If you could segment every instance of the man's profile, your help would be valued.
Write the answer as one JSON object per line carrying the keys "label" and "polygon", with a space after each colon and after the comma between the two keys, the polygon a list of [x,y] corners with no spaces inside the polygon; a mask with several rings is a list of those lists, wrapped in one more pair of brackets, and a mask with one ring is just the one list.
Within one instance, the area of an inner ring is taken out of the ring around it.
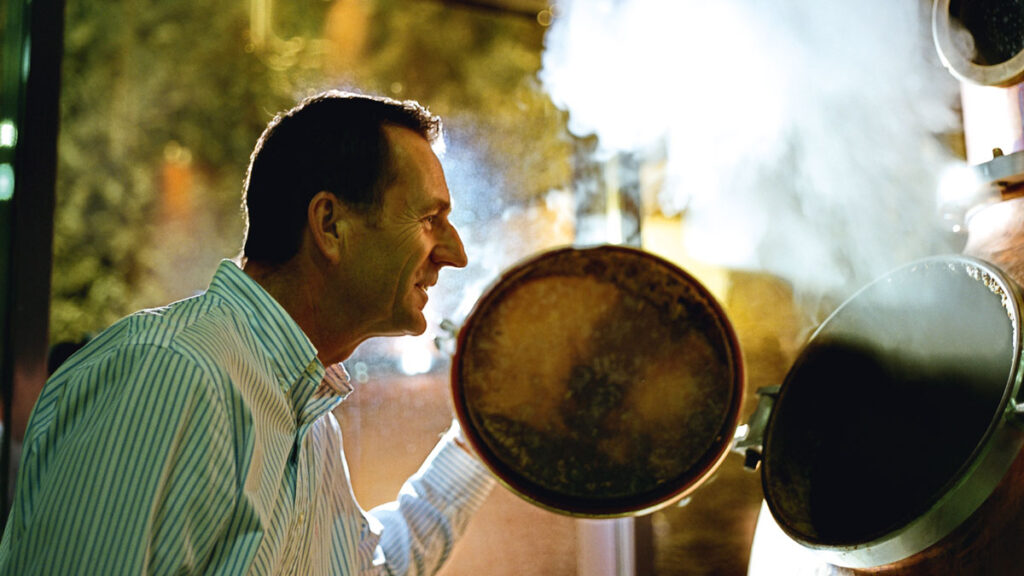
{"label": "man's profile", "polygon": [[448,218],[452,202],[435,149],[441,141],[441,121],[414,102],[326,91],[271,120],[252,153],[244,191],[247,227],[241,262],[222,261],[206,292],[192,298],[130,315],[98,335],[62,365],[43,388],[26,432],[16,494],[0,550],[0,574],[431,574],[437,571],[494,483],[480,463],[457,444],[458,426],[449,431],[392,503],[364,513],[353,497],[338,423],[331,411],[353,390],[341,362],[369,337],[423,333],[426,326],[422,311],[441,268],[466,266],[464,246]]}

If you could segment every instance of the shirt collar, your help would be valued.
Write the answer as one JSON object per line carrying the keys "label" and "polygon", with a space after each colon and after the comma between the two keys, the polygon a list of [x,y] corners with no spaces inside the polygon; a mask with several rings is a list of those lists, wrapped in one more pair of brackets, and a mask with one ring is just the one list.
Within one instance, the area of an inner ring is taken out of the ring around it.
{"label": "shirt collar", "polygon": [[343,364],[339,362],[326,368],[325,374],[322,381],[322,388],[327,392],[340,396],[344,398],[353,391],[349,374]]}
{"label": "shirt collar", "polygon": [[[250,328],[264,348],[281,386],[297,399],[307,400],[311,396],[322,397],[326,395],[344,397],[353,391],[347,373],[340,363],[325,369],[317,356],[317,350],[295,321],[279,303],[231,260],[222,260],[211,282],[208,292],[219,297],[242,310]],[[291,390],[301,382],[303,388],[310,386],[310,390]]]}

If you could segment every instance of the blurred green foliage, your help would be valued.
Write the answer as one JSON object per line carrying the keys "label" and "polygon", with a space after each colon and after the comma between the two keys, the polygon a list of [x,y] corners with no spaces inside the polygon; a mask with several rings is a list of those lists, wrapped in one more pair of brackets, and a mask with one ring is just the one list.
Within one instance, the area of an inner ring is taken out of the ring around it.
{"label": "blurred green foliage", "polygon": [[[472,141],[489,177],[486,193],[500,196],[500,202],[529,203],[568,183],[570,145],[565,131],[566,115],[554,107],[537,82],[544,28],[522,16],[447,4],[434,0],[279,0],[273,3],[272,38],[256,44],[250,28],[251,3],[244,0],[67,0],[51,317],[51,341],[79,340],[138,308],[161,305],[204,289],[219,259],[236,255],[242,241],[243,221],[239,206],[241,185],[251,148],[270,117],[310,92],[336,87],[420,100],[445,118],[450,134]],[[343,12],[366,20],[348,23],[348,29],[366,31],[354,58],[338,58],[327,27],[332,11],[353,6],[364,9]],[[169,197],[167,166],[187,171],[186,198]]]}
{"label": "blurred green foliage", "polygon": [[488,160],[489,168],[499,171],[505,200],[526,202],[550,190],[566,186],[570,177],[569,157],[571,153],[565,113],[554,106],[536,78],[541,65],[545,28],[522,16],[467,8],[450,8],[440,1],[378,0],[381,25],[374,28],[365,66],[357,70],[359,81],[378,93],[401,85],[402,92],[391,96],[410,97],[430,104],[431,109],[445,118],[453,133],[472,131],[477,136],[473,143]]}
{"label": "blurred green foliage", "polygon": [[237,240],[241,227],[238,192],[249,150],[269,116],[262,107],[280,108],[291,95],[268,92],[269,74],[254,55],[245,52],[248,6],[238,1],[69,0],[67,4],[65,55],[63,63],[51,320],[51,341],[76,340],[141,307],[161,304],[165,298],[183,296],[183,287],[162,287],[157,279],[168,272],[163,249],[182,241],[160,227],[161,169],[167,144],[173,141],[190,150],[194,165],[212,192],[198,205],[235,238],[208,236],[219,241],[205,248],[220,253]]}

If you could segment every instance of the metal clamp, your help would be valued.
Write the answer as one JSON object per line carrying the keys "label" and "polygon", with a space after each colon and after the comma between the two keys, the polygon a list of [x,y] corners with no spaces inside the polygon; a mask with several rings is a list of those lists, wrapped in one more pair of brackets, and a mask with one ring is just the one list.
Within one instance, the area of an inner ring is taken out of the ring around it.
{"label": "metal clamp", "polygon": [[1006,412],[1009,416],[1010,421],[1017,425],[1017,426],[1024,427],[1024,402],[1011,399],[1007,407]]}
{"label": "metal clamp", "polygon": [[443,319],[439,326],[441,333],[435,337],[433,341],[435,346],[440,352],[449,356],[453,355],[456,349],[458,332],[460,328],[452,321],[448,319]]}
{"label": "metal clamp", "polygon": [[744,455],[744,468],[755,472],[759,467],[762,460],[763,439],[769,418],[779,394],[780,386],[760,387],[756,392],[759,398],[757,407],[746,424],[739,426],[736,431],[732,451]]}

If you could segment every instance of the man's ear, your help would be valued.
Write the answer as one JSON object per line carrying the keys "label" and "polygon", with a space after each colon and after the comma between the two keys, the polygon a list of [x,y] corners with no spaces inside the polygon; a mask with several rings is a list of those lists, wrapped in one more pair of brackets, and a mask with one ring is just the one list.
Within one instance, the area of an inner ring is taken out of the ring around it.
{"label": "man's ear", "polygon": [[346,211],[344,207],[333,193],[326,191],[320,191],[309,202],[307,212],[307,225],[315,246],[322,255],[332,263],[338,263],[344,253],[345,233],[345,228],[348,224],[345,218]]}

